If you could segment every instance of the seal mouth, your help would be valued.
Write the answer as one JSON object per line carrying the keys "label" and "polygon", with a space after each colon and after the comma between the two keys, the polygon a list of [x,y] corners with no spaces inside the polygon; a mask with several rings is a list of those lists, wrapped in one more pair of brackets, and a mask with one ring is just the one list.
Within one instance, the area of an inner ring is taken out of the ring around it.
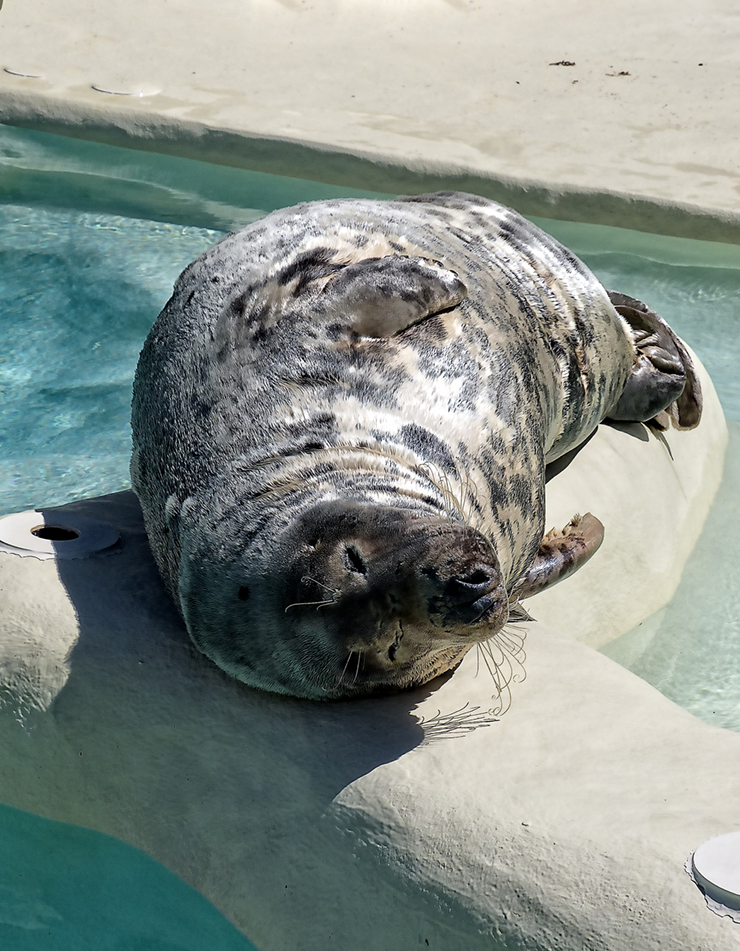
{"label": "seal mouth", "polygon": [[376,695],[394,694],[400,691],[420,686],[438,676],[454,669],[460,662],[471,645],[467,643],[458,645],[432,646],[421,652],[415,652],[412,657],[400,660],[399,646],[391,644],[386,652],[381,653],[371,649],[350,650],[341,666],[337,667],[335,686],[331,692],[336,699]]}
{"label": "seal mouth", "polygon": [[504,610],[508,608],[508,602],[506,598],[497,597],[498,590],[498,586],[492,590],[492,591],[471,604],[470,608],[474,615],[468,622],[471,625],[476,625],[480,623],[487,623],[491,621],[495,615],[502,614]]}

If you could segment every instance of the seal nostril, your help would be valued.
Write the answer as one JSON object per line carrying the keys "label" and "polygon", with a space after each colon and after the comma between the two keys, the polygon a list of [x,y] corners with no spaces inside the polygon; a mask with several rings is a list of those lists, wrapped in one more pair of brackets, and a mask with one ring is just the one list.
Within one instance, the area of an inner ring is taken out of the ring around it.
{"label": "seal nostril", "polygon": [[356,573],[366,574],[367,570],[365,563],[356,548],[349,546],[345,550],[348,569]]}
{"label": "seal nostril", "polygon": [[238,591],[238,596],[239,600],[246,601],[250,595],[250,591],[248,586],[241,586]]}
{"label": "seal nostril", "polygon": [[471,574],[457,578],[456,580],[463,584],[477,587],[478,586],[491,583],[493,579],[489,573],[481,569],[476,569]]}
{"label": "seal nostril", "polygon": [[495,569],[475,568],[468,573],[452,577],[447,584],[445,593],[457,599],[473,601],[497,587],[500,579]]}
{"label": "seal nostril", "polygon": [[396,634],[394,642],[389,646],[387,655],[390,662],[394,662],[402,639],[403,639],[403,629],[401,628]]}
{"label": "seal nostril", "polygon": [[467,624],[474,624],[485,621],[501,610],[503,592],[502,592],[500,575],[495,566],[483,565],[469,566],[467,572],[451,578],[445,586],[441,600],[435,598],[448,622]]}

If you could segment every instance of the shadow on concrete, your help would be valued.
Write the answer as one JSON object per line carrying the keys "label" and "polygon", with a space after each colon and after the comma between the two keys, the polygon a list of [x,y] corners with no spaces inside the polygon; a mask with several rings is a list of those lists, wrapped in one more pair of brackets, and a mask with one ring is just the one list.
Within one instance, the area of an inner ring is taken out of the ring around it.
{"label": "shadow on concrete", "polygon": [[548,482],[567,468],[595,435],[598,429],[598,426],[584,441],[558,458],[546,465],[545,474],[545,480]]}
{"label": "shadow on concrete", "polygon": [[[475,708],[433,715],[423,727],[413,708],[436,691],[444,678],[415,691],[374,699],[322,703],[286,698],[255,691],[229,677],[197,651],[161,582],[150,553],[138,501],[130,491],[57,508],[61,521],[66,511],[113,524],[123,537],[120,552],[77,560],[57,560],[57,571],[78,616],[79,636],[69,658],[70,676],[45,717],[54,724],[54,743],[65,750],[65,767],[74,773],[74,785],[62,776],[59,792],[49,793],[48,815],[104,831],[141,848],[202,892],[260,946],[261,936],[285,929],[285,947],[294,945],[290,922],[306,921],[306,928],[322,935],[322,909],[334,906],[339,891],[366,892],[370,880],[378,893],[373,900],[388,907],[398,900],[382,876],[371,871],[356,850],[366,844],[349,832],[335,800],[349,785],[382,765],[396,761],[428,739],[436,743],[495,722]],[[281,903],[290,900],[292,910],[282,921]]]}
{"label": "shadow on concrete", "polygon": [[[96,734],[109,729],[107,742],[118,745],[125,735],[133,742],[142,727],[143,706],[149,710],[148,723],[191,730],[185,744],[234,742],[240,734],[249,741],[251,763],[274,762],[289,752],[291,767],[300,769],[323,801],[329,801],[346,785],[380,765],[398,758],[423,741],[424,733],[410,711],[437,685],[391,697],[363,700],[319,702],[298,700],[256,691],[228,677],[194,647],[160,578],[148,547],[138,502],[130,491],[62,506],[56,513],[73,512],[113,524],[122,535],[121,552],[57,562],[59,575],[78,616],[80,637],[70,656],[71,676],[55,704],[58,713],[74,706],[77,697],[109,691],[110,721],[95,723]],[[251,767],[242,761],[245,780]],[[126,697],[118,697],[119,689],[125,689]],[[258,785],[266,783],[263,772]]]}
{"label": "shadow on concrete", "polygon": [[610,420],[605,420],[602,424],[644,442],[648,442],[650,437],[650,430],[644,423],[638,422],[626,422]]}

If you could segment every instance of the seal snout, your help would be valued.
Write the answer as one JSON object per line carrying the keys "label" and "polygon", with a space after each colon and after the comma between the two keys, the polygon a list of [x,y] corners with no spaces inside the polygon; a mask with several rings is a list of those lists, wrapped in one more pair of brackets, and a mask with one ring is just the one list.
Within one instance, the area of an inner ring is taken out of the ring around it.
{"label": "seal snout", "polygon": [[499,562],[490,541],[470,526],[443,516],[391,506],[362,504],[352,501],[327,501],[306,509],[280,541],[281,581],[273,575],[262,599],[249,598],[264,615],[266,603],[274,604],[275,626],[291,632],[291,656],[297,672],[316,669],[316,658],[324,658],[320,667],[322,696],[355,696],[423,683],[455,665],[473,643],[486,640],[507,622],[508,600]]}
{"label": "seal snout", "polygon": [[499,569],[487,565],[478,567],[461,575],[451,578],[445,587],[444,596],[448,605],[448,617],[456,614],[460,624],[472,624],[486,619],[507,603]]}
{"label": "seal snout", "polygon": [[484,562],[477,562],[448,578],[443,584],[441,593],[431,598],[429,602],[429,615],[433,625],[447,629],[454,628],[457,635],[466,636],[479,627],[484,625],[488,630],[493,623],[500,627],[508,617],[508,600],[500,569],[492,560]]}

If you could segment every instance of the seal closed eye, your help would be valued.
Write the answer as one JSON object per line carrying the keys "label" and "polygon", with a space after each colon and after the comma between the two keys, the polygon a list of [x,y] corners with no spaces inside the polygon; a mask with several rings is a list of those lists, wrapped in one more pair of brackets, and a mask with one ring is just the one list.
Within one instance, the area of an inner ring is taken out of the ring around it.
{"label": "seal closed eye", "polygon": [[371,258],[349,265],[327,283],[323,291],[322,300],[330,313],[342,314],[350,330],[362,336],[376,338],[388,337],[401,332],[430,316],[458,305],[467,294],[465,286],[454,273],[437,264],[418,258],[395,255],[383,258]]}
{"label": "seal closed eye", "polygon": [[638,301],[604,289],[584,265],[551,238],[507,208],[470,194],[442,193],[398,201],[342,200],[302,205],[274,213],[218,243],[184,272],[145,342],[134,381],[132,476],[157,564],[196,645],[230,674],[255,687],[315,699],[362,696],[415,686],[455,666],[473,645],[484,643],[503,628],[520,600],[565,577],[591,557],[602,541],[603,526],[591,513],[575,517],[563,530],[544,533],[545,466],[582,444],[604,418],[650,420],[689,429],[700,421],[702,394],[687,350],[663,320]]}

